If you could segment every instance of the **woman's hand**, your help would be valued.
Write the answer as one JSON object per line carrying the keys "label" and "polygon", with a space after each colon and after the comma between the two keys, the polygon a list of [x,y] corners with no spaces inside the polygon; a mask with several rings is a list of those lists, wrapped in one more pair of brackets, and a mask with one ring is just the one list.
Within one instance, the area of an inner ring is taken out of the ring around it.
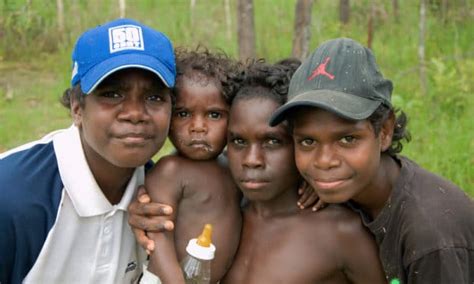
{"label": "woman's hand", "polygon": [[172,231],[174,228],[174,223],[169,218],[173,208],[165,204],[156,203],[152,203],[150,198],[146,192],[145,188],[143,185],[138,188],[137,198],[131,202],[128,207],[129,217],[128,221],[138,242],[147,252],[149,254],[153,251],[155,246],[153,240],[149,239],[146,232],[152,232],[154,233],[166,231]]}

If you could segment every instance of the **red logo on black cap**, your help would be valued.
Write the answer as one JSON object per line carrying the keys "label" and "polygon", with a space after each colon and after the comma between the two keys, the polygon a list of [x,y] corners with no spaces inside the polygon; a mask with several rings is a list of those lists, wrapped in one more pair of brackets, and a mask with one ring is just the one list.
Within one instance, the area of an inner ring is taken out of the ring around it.
{"label": "red logo on black cap", "polygon": [[329,61],[330,61],[330,57],[326,57],[326,58],[323,63],[319,64],[314,70],[312,73],[312,74],[307,80],[309,81],[320,75],[326,76],[327,77],[332,80],[336,77],[334,75],[327,72],[326,70],[326,66]]}

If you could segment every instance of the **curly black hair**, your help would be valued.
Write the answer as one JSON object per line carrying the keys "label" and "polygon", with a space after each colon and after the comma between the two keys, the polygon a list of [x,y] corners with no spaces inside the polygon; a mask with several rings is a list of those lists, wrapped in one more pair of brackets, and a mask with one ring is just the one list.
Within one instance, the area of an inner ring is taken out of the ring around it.
{"label": "curly black hair", "polygon": [[248,61],[245,70],[232,80],[241,88],[234,88],[235,95],[234,100],[245,98],[258,97],[266,97],[272,99],[281,105],[286,102],[290,79],[301,63],[298,59],[293,58],[289,58],[279,61],[274,64],[268,64],[262,59]]}
{"label": "curly black hair", "polygon": [[408,119],[405,113],[398,109],[381,104],[368,119],[372,126],[376,135],[380,133],[382,126],[392,113],[395,117],[394,134],[393,132],[392,142],[390,146],[387,150],[383,152],[393,156],[401,152],[403,148],[402,140],[406,140],[407,143],[411,140],[411,136],[407,128]]}
{"label": "curly black hair", "polygon": [[80,84],[77,84],[73,87],[69,88],[64,91],[62,96],[60,100],[60,103],[65,107],[69,109],[70,109],[71,105],[71,97],[74,97],[79,103],[82,108],[84,107],[85,103],[85,98],[86,94],[83,93],[81,89]]}
{"label": "curly black hair", "polygon": [[183,76],[193,80],[198,83],[206,85],[210,82],[214,83],[219,88],[221,88],[223,97],[228,104],[230,104],[234,93],[235,83],[230,81],[230,77],[235,77],[235,74],[241,72],[241,65],[237,61],[232,59],[222,51],[212,52],[206,48],[201,46],[199,46],[192,50],[182,47],[175,48],[177,78],[176,76],[176,84],[174,90],[175,96],[179,95],[181,81],[180,80]]}

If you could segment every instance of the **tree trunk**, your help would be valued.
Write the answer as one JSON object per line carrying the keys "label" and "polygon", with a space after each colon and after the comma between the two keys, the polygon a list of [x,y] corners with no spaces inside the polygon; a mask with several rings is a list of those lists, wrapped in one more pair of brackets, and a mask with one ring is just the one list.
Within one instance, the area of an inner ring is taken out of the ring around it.
{"label": "tree trunk", "polygon": [[339,16],[341,24],[345,25],[349,23],[350,13],[350,7],[349,0],[340,0],[339,12]]}
{"label": "tree trunk", "polygon": [[64,32],[64,9],[63,0],[56,0],[57,12],[57,17],[58,31],[61,37],[63,36]]}
{"label": "tree trunk", "polygon": [[448,0],[441,0],[441,16],[443,23],[445,23],[446,25],[448,12],[449,8],[449,5]]}
{"label": "tree trunk", "polygon": [[295,7],[295,15],[294,34],[293,41],[292,56],[301,60],[307,57],[309,45],[311,34],[310,32],[311,16],[313,0],[298,0]]}
{"label": "tree trunk", "polygon": [[[83,30],[81,22],[81,17],[77,16],[79,15],[81,15],[81,11],[82,12],[80,7],[79,0],[72,0],[71,3],[71,14],[76,16],[72,17],[73,18],[69,20],[72,27],[72,30],[76,33],[78,33],[82,31]],[[67,33],[70,34],[72,33]]]}
{"label": "tree trunk", "polygon": [[395,20],[396,23],[399,23],[399,5],[398,0],[392,0],[393,16]]}
{"label": "tree trunk", "polygon": [[374,0],[371,0],[369,10],[370,8],[368,20],[367,35],[367,46],[370,50],[372,48],[373,34],[374,34],[373,27],[373,23],[375,15],[375,7]]}
{"label": "tree trunk", "polygon": [[255,36],[254,25],[253,4],[253,0],[238,0],[238,32],[239,54],[239,58],[242,60],[246,60],[250,58],[255,58],[256,54],[255,49]]}
{"label": "tree trunk", "polygon": [[426,21],[426,0],[420,0],[419,21],[419,41],[418,48],[419,68],[420,84],[422,95],[427,95],[427,78],[426,74],[425,51],[425,43]]}
{"label": "tree trunk", "polygon": [[121,18],[125,18],[126,14],[126,0],[119,0],[119,17]]}
{"label": "tree trunk", "polygon": [[194,14],[196,4],[196,0],[191,0],[190,3],[190,17],[191,29],[193,29],[195,24],[195,18]]}
{"label": "tree trunk", "polygon": [[225,0],[224,2],[226,25],[226,35],[228,40],[230,41],[232,38],[232,28],[231,21],[230,4],[230,0]]}

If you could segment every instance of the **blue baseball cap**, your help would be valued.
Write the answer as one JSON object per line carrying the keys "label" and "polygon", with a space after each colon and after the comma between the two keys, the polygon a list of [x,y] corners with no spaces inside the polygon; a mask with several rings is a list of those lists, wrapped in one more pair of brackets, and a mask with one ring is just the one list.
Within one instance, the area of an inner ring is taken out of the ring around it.
{"label": "blue baseball cap", "polygon": [[176,71],[173,47],[169,39],[162,33],[131,19],[117,19],[84,32],[77,41],[72,54],[73,68],[72,72],[71,85],[73,86],[80,83],[83,94],[89,94],[109,75],[119,70],[127,68],[138,68],[147,70],[156,74],[163,82],[167,87],[172,88],[175,83]]}

